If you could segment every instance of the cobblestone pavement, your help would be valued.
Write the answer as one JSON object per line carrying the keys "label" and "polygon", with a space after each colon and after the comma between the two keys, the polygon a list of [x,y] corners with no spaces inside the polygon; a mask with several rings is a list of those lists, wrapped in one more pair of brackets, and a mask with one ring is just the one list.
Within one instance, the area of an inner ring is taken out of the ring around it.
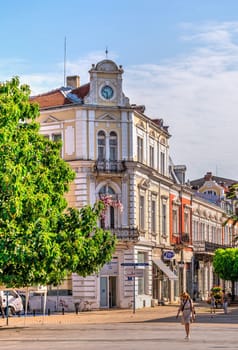
{"label": "cobblestone pavement", "polygon": [[233,349],[238,349],[238,307],[230,307],[226,316],[222,310],[218,309],[215,315],[211,315],[207,304],[196,305],[197,321],[191,325],[191,340],[186,342],[184,338],[184,328],[176,318],[177,306],[161,306],[136,310],[135,314],[130,310],[112,310],[84,312],[78,314],[74,314],[28,317],[10,317],[6,326],[6,319],[0,319],[0,332],[1,336],[0,349],[9,350],[67,350],[107,350],[111,349],[130,350],[175,350],[194,349],[192,350]]}

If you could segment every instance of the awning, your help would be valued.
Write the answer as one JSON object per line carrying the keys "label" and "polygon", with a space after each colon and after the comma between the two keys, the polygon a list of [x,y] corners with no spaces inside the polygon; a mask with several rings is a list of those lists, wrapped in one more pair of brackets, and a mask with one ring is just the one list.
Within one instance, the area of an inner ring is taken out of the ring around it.
{"label": "awning", "polygon": [[153,259],[153,261],[162,272],[171,280],[178,280],[178,276],[176,276],[172,270],[160,259]]}

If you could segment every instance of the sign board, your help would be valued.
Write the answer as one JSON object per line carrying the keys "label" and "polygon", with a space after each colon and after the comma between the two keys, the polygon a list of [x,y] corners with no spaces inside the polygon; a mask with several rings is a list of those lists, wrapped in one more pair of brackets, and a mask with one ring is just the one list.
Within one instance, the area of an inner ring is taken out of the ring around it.
{"label": "sign board", "polygon": [[163,254],[163,258],[164,260],[168,260],[173,259],[175,255],[174,251],[164,251]]}
{"label": "sign board", "polygon": [[140,277],[143,278],[144,276],[144,270],[142,269],[135,269],[135,275],[136,277]]}
{"label": "sign board", "polygon": [[144,270],[142,269],[127,269],[125,270],[125,274],[128,278],[131,277],[138,277],[143,278],[144,276]]}
{"label": "sign board", "polygon": [[149,266],[149,263],[121,263],[121,266],[128,266],[135,267],[142,266],[140,267],[145,266]]}
{"label": "sign board", "polygon": [[100,272],[100,275],[107,275],[111,276],[115,275],[114,276],[118,274],[118,263],[117,261],[113,261],[108,263],[103,266]]}
{"label": "sign board", "polygon": [[134,270],[136,270],[132,267],[126,267],[124,270],[125,275],[130,276],[130,275],[134,275]]}

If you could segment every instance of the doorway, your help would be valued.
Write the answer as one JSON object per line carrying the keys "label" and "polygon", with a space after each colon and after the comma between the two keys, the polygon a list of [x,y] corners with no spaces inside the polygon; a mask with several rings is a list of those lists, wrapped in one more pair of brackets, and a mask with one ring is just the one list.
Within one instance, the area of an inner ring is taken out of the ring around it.
{"label": "doorway", "polygon": [[117,281],[115,276],[109,276],[109,308],[112,308],[117,306],[116,299],[116,281]]}
{"label": "doorway", "polygon": [[100,307],[103,308],[112,308],[117,306],[117,292],[116,294],[117,288],[117,277],[115,276],[103,276],[101,277],[100,278]]}

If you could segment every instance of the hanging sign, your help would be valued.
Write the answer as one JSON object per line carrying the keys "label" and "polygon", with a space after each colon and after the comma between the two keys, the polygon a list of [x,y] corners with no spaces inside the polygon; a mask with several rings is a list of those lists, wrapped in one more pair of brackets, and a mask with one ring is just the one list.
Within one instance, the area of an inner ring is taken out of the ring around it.
{"label": "hanging sign", "polygon": [[174,258],[175,254],[174,251],[164,251],[163,254],[163,259],[165,260],[169,260],[173,258]]}

